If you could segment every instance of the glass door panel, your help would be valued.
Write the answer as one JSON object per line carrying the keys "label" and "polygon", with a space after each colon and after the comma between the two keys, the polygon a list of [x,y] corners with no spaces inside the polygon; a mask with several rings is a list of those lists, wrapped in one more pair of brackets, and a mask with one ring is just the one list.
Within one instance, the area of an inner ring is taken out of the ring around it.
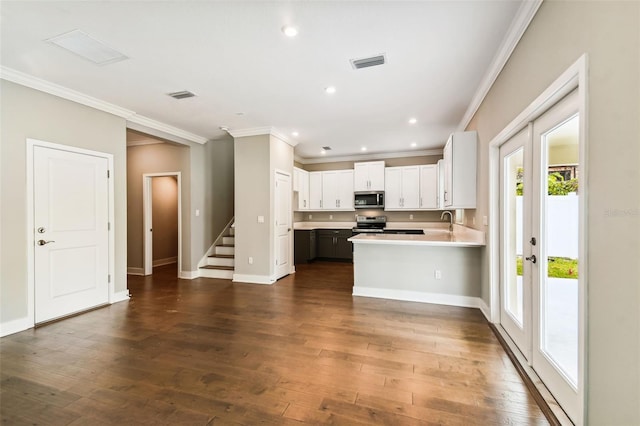
{"label": "glass door panel", "polygon": [[541,136],[541,142],[543,153],[543,168],[546,172],[546,190],[541,194],[543,198],[542,202],[544,223],[540,256],[541,284],[540,349],[575,388],[578,380],[578,284],[579,208],[578,181],[579,177],[578,138],[579,119],[576,115]]}

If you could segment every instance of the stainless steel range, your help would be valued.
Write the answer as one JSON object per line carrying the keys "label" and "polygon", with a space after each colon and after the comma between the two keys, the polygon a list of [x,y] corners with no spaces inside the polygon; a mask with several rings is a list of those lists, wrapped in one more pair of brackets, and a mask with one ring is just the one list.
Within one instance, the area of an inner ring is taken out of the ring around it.
{"label": "stainless steel range", "polygon": [[386,225],[386,216],[372,216],[356,215],[356,227],[352,228],[352,231],[354,235],[365,233],[383,233]]}

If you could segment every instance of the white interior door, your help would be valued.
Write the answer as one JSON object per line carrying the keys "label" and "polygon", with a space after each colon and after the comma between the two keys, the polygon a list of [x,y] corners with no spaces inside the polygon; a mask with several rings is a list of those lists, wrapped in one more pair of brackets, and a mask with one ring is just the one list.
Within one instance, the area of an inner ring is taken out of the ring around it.
{"label": "white interior door", "polygon": [[523,237],[530,234],[530,215],[524,215],[530,204],[529,192],[531,176],[530,130],[526,128],[500,147],[500,304],[501,324],[527,360],[531,359],[531,272],[530,263],[523,262],[524,244]]}
{"label": "white interior door", "polygon": [[280,172],[275,172],[275,207],[274,211],[275,219],[275,280],[287,275],[291,272],[291,231],[292,227],[291,220],[291,176]]}
{"label": "white interior door", "polygon": [[108,220],[108,162],[107,158],[38,146],[34,146],[33,156],[34,208],[34,234],[35,322],[39,323],[108,303],[109,299],[108,268],[109,263]]}

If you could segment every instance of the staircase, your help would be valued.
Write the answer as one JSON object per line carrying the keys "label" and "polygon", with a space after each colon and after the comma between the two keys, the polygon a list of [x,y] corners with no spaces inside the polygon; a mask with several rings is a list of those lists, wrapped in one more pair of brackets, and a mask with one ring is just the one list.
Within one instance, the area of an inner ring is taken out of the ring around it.
{"label": "staircase", "polygon": [[207,264],[199,268],[201,277],[225,279],[232,279],[234,271],[235,258],[234,260],[235,248],[234,229],[232,225],[227,231],[228,235],[222,237],[222,244],[214,246],[214,253],[207,257]]}

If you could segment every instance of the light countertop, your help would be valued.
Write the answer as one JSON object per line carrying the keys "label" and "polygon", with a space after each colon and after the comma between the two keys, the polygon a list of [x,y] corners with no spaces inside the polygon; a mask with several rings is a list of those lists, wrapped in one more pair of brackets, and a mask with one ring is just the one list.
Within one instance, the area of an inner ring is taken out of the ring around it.
{"label": "light countertop", "polygon": [[[447,223],[443,230],[442,226],[424,228],[425,235],[405,234],[362,234],[352,237],[348,240],[355,244],[397,245],[410,246],[433,246],[456,247],[476,247],[485,246],[485,236],[483,232],[458,225],[454,225],[454,231],[449,233]],[[408,227],[393,227],[399,229],[408,229]],[[413,229],[418,228],[414,226]]]}

